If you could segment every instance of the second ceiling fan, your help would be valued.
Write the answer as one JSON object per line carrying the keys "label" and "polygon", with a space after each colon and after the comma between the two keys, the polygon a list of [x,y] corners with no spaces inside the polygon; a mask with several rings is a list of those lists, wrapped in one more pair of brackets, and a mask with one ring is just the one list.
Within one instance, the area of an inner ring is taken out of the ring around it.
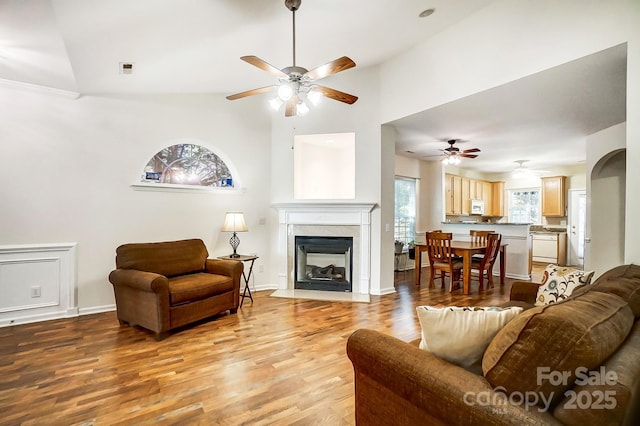
{"label": "second ceiling fan", "polygon": [[285,117],[304,115],[309,110],[306,100],[316,105],[323,96],[352,105],[359,97],[327,87],[316,84],[316,81],[329,76],[356,66],[355,62],[344,56],[311,70],[306,69],[296,65],[295,11],[301,6],[301,0],[285,0],[285,6],[292,12],[293,20],[293,65],[282,69],[277,68],[256,56],[244,56],[240,58],[246,62],[268,72],[278,78],[278,84],[254,89],[232,95],[227,96],[228,101],[277,90],[277,97],[270,101],[271,106],[277,111],[285,103]]}
{"label": "second ceiling fan", "polygon": [[[456,142],[460,141],[456,139],[451,139],[446,141],[449,145],[449,147],[439,150],[443,152],[442,156],[442,162],[446,165],[450,164],[455,165],[459,164],[461,158],[475,158],[479,156],[475,153],[478,153],[482,151],[477,148],[473,148],[460,151],[458,147],[454,146]],[[432,157],[431,155],[426,157]]]}

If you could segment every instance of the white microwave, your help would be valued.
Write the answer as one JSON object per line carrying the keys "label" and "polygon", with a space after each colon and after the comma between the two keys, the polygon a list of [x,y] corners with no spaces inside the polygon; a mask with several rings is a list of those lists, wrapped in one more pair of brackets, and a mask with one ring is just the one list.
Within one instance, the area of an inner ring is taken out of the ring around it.
{"label": "white microwave", "polygon": [[485,205],[483,200],[471,200],[470,213],[473,214],[478,214],[480,215],[484,214],[484,209]]}

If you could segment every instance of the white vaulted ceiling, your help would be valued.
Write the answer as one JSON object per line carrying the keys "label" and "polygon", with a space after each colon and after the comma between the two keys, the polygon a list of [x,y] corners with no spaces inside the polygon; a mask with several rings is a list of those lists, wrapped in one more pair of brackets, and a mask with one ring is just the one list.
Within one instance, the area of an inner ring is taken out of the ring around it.
{"label": "white vaulted ceiling", "polygon": [[[89,94],[138,93],[231,93],[273,83],[269,75],[241,61],[239,56],[256,55],[280,69],[292,65],[292,15],[281,0],[0,0],[0,78]],[[304,0],[296,16],[297,64],[310,69],[345,55],[351,57],[359,68],[378,64],[462,19],[488,4],[492,0],[435,0],[428,2],[421,0],[320,0]],[[119,62],[135,62],[134,76],[124,76],[119,74]],[[433,6],[438,11],[429,18],[418,18],[418,13]]]}
{"label": "white vaulted ceiling", "polygon": [[[210,93],[221,96],[273,84],[273,77],[240,60],[240,56],[255,55],[280,69],[292,65],[292,30],[291,13],[281,0],[0,0],[0,81],[59,89],[82,94],[131,94]],[[624,121],[626,113],[626,46],[622,45],[396,121],[396,154],[435,161],[446,139],[463,139],[460,149],[479,147],[483,151],[477,159],[465,162],[461,167],[490,172],[513,170],[516,160],[531,160],[527,167],[544,169],[550,165],[575,164],[585,159],[585,136]],[[384,62],[454,25],[463,29],[463,21],[494,0],[303,0],[296,17],[296,64],[310,69],[345,55],[357,62],[356,70]],[[121,75],[119,67],[120,62],[134,63],[133,75]],[[437,11],[428,18],[418,18],[419,12],[433,7]],[[349,92],[349,87],[336,88]]]}

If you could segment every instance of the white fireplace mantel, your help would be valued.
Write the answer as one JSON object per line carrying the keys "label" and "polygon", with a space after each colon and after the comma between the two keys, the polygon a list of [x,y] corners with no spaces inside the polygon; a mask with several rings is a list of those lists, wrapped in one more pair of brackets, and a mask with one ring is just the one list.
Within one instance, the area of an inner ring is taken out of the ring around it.
{"label": "white fireplace mantel", "polygon": [[279,203],[271,205],[278,210],[279,216],[278,243],[278,289],[293,289],[293,281],[290,271],[290,261],[292,250],[290,237],[295,227],[307,225],[312,226],[332,227],[337,231],[346,227],[358,227],[358,236],[359,246],[353,250],[359,254],[354,267],[357,268],[357,279],[352,283],[353,293],[364,294],[369,294],[370,283],[371,245],[371,212],[376,207],[376,203],[360,203],[338,202],[332,203],[301,202],[297,203]]}

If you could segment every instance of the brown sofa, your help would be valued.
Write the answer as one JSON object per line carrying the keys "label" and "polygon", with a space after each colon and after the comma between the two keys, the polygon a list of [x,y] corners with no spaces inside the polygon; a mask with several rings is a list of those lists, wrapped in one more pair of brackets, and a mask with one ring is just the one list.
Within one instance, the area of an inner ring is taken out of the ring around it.
{"label": "brown sofa", "polygon": [[640,424],[640,321],[640,267],[636,265],[623,265],[608,271],[592,284],[578,289],[566,301],[541,307],[533,307],[538,285],[528,282],[513,283],[510,304],[528,308],[501,329],[488,346],[482,360],[482,374],[473,373],[418,348],[416,342],[407,343],[376,331],[364,329],[358,330],[350,336],[347,345],[347,353],[353,364],[355,379],[355,417],[358,425],[495,425],[552,424],[589,425]]}
{"label": "brown sofa", "polygon": [[126,244],[119,246],[116,251],[116,268],[108,277],[114,288],[118,320],[123,324],[138,325],[155,332],[158,340],[164,338],[169,330],[227,311],[236,313],[239,305],[240,281],[243,270],[242,262],[212,259],[208,259],[208,252],[202,240],[196,239],[165,242]]}

